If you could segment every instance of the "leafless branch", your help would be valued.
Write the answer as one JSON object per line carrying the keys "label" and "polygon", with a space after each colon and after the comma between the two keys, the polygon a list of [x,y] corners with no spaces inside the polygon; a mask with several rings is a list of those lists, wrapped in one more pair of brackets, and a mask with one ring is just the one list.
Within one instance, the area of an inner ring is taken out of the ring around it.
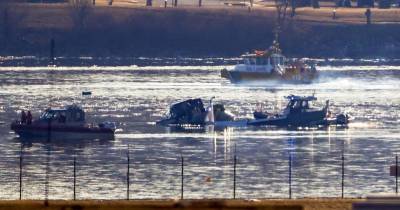
{"label": "leafless branch", "polygon": [[86,23],[89,15],[90,15],[92,7],[91,6],[91,0],[71,0],[69,1],[70,7],[70,14],[74,28],[80,31],[81,30],[86,26]]}

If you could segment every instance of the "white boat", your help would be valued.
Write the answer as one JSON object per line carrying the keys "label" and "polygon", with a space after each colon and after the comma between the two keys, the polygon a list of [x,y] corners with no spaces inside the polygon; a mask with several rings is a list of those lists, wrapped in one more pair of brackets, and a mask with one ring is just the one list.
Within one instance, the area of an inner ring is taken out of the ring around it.
{"label": "white boat", "polygon": [[318,75],[315,66],[308,65],[300,60],[292,61],[288,60],[286,57],[282,55],[278,42],[274,41],[271,47],[267,50],[255,50],[254,53],[247,53],[241,56],[242,60],[240,64],[235,65],[233,69],[223,69],[221,72],[221,77],[228,79],[232,82],[235,83],[246,81],[255,81],[278,80],[299,83],[309,83]]}

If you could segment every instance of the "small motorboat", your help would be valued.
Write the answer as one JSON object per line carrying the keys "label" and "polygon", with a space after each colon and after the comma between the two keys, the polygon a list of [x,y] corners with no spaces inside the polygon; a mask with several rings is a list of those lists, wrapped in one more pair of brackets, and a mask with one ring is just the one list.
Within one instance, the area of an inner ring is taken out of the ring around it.
{"label": "small motorboat", "polygon": [[347,125],[349,122],[349,116],[344,114],[340,114],[334,117],[330,116],[332,115],[329,109],[329,101],[326,101],[326,105],[322,109],[314,108],[310,106],[311,102],[318,99],[314,96],[299,96],[292,95],[285,97],[289,101],[285,109],[279,114],[272,114],[260,111],[254,111],[254,119],[248,121],[248,125],[253,125],[257,126],[262,125],[281,126],[288,127],[318,126],[341,125]]}
{"label": "small motorboat", "polygon": [[23,121],[16,121],[11,124],[11,129],[22,138],[37,138],[58,139],[114,139],[114,135],[116,128],[115,123],[109,122],[104,122],[97,125],[86,123],[84,110],[76,105],[71,105],[61,109],[47,109],[41,114],[39,118],[35,120],[22,122]]}
{"label": "small motorboat", "polygon": [[181,126],[185,127],[199,126],[199,127],[207,125],[222,126],[222,127],[231,126],[236,124],[241,123],[245,124],[246,122],[239,121],[235,121],[235,117],[231,114],[226,111],[223,104],[213,104],[214,96],[210,101],[207,109],[205,108],[202,100],[198,98],[186,100],[172,105],[166,118],[156,122],[157,125],[170,126]]}
{"label": "small motorboat", "polygon": [[233,83],[261,81],[275,80],[293,83],[309,83],[318,76],[317,71],[314,65],[309,65],[301,60],[292,61],[283,56],[278,42],[275,40],[272,45],[268,50],[255,50],[254,53],[247,53],[241,56],[242,60],[240,64],[235,65],[233,69],[228,69],[226,68],[221,71],[221,77],[228,79]]}

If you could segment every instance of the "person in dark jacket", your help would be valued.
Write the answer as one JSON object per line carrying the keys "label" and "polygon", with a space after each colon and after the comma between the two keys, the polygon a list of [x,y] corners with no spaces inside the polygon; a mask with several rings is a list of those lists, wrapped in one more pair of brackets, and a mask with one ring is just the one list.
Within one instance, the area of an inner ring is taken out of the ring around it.
{"label": "person in dark jacket", "polygon": [[28,111],[27,114],[27,123],[28,125],[32,124],[32,116],[31,111]]}
{"label": "person in dark jacket", "polygon": [[371,23],[371,17],[372,13],[370,8],[367,8],[365,14],[367,21],[367,25],[370,25]]}
{"label": "person in dark jacket", "polygon": [[24,110],[22,110],[21,115],[21,124],[25,124],[27,120],[27,118],[26,114]]}

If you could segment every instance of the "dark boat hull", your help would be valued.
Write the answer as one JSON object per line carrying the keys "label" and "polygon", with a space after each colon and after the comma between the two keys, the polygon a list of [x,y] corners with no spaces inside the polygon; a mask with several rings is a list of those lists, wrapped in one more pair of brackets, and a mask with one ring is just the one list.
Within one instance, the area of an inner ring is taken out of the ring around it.
{"label": "dark boat hull", "polygon": [[114,130],[109,128],[89,127],[67,126],[59,126],[55,125],[50,127],[46,125],[31,125],[15,123],[11,123],[11,129],[22,138],[37,138],[60,139],[114,139]]}
{"label": "dark boat hull", "polygon": [[313,126],[323,124],[325,120],[326,114],[326,110],[321,110],[317,111],[310,111],[304,112],[292,113],[287,116],[283,117],[269,118],[250,120],[247,125],[259,126],[263,125],[280,126]]}

